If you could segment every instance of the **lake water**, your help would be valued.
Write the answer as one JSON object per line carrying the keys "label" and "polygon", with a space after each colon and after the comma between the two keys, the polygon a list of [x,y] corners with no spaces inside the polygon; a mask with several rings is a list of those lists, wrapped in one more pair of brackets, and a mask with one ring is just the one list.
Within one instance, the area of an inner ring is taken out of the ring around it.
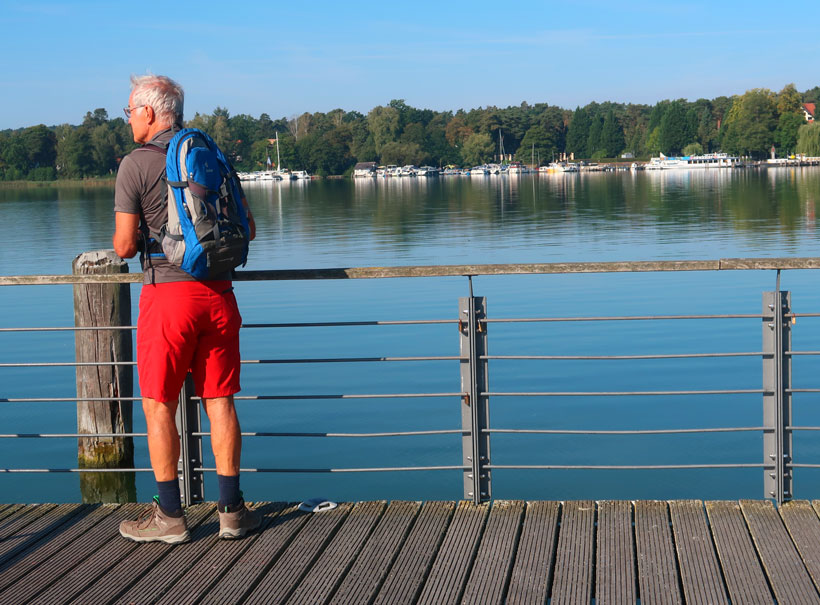
{"label": "lake water", "polygon": [[[805,168],[684,173],[600,173],[509,177],[322,181],[247,186],[247,194],[259,226],[247,270],[370,266],[818,256],[814,203],[820,199],[820,169]],[[474,294],[486,297],[490,318],[761,313],[761,292],[775,290],[774,271],[474,277]],[[245,324],[455,319],[459,297],[468,296],[468,280],[449,278],[236,283],[236,289]],[[621,355],[761,351],[760,319],[490,324],[489,345],[491,355]],[[583,397],[491,397],[490,425],[495,429],[656,429],[762,425],[761,394],[699,396]],[[97,188],[0,190],[0,208],[7,225],[0,261],[0,274],[67,274],[77,253],[110,246],[113,189]],[[489,361],[490,392],[761,389],[760,357],[618,361]],[[492,463],[502,465],[758,463],[763,459],[760,432],[671,435],[492,435]],[[762,469],[643,471],[565,470],[493,470],[493,495],[497,498],[761,498]],[[257,400],[237,402],[244,430],[272,432],[375,432],[460,429],[460,403],[457,397]],[[460,391],[458,361],[421,361],[376,363],[248,364],[243,367],[243,395],[451,393]],[[458,355],[458,332],[452,324],[322,328],[247,328],[242,333],[242,359],[440,356]],[[362,468],[461,464],[461,435],[369,438],[245,437],[243,468]],[[456,499],[462,496],[461,471],[374,473],[245,473],[241,481],[247,499],[296,500],[319,495],[338,500],[387,499]],[[71,286],[0,287],[0,327],[70,326],[73,322]],[[74,403],[1,403],[2,433],[74,433]],[[80,493],[76,474],[0,474],[0,502],[79,501]],[[0,468],[75,467],[77,443],[70,439],[0,439]],[[0,398],[73,396],[74,368],[0,368]],[[0,333],[0,363],[73,361],[73,333]],[[783,272],[781,288],[791,291],[794,312],[820,312],[820,293],[816,271]],[[794,326],[794,350],[820,351],[820,320],[804,318]],[[802,426],[820,426],[818,394],[794,396],[794,422]],[[795,436],[795,463],[820,463],[820,438],[805,430]],[[818,388],[817,357],[804,356],[794,360],[795,388]],[[820,498],[820,473],[812,469],[795,470],[795,496]],[[138,497],[145,501],[155,492],[150,474],[137,474]],[[136,439],[136,466],[149,466],[144,439]],[[214,475],[207,475],[206,497],[216,497]],[[135,407],[135,431],[145,430],[140,407]],[[140,287],[132,286],[134,314]],[[206,444],[206,466],[214,466]]]}

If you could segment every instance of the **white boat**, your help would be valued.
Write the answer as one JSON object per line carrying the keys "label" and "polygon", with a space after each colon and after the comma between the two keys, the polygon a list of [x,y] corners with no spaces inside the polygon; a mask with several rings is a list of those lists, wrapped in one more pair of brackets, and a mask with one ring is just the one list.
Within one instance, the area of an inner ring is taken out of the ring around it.
{"label": "white boat", "polygon": [[573,163],[568,162],[562,166],[562,172],[579,172],[580,170],[578,165]]}
{"label": "white boat", "polygon": [[306,179],[310,179],[311,177],[307,172],[303,170],[298,170],[300,171],[294,171],[292,172],[293,178],[299,180]]}
{"label": "white boat", "polygon": [[691,156],[671,157],[661,154],[656,158],[651,158],[649,163],[645,165],[645,170],[694,169],[731,168],[742,165],[739,158],[735,156],[729,156],[725,153],[713,153],[709,154]]}
{"label": "white boat", "polygon": [[276,170],[272,172],[276,175],[277,179],[274,180],[281,180],[288,181],[294,178],[288,169],[282,169],[281,165],[279,147],[278,136],[278,132],[277,130],[275,140],[276,144],[277,156]]}
{"label": "white boat", "polygon": [[405,177],[409,177],[416,176],[416,172],[417,168],[413,165],[404,165],[400,170],[400,176]]}
{"label": "white boat", "polygon": [[516,162],[509,164],[507,169],[507,173],[511,175],[519,175],[524,173],[524,168],[522,164]]}
{"label": "white boat", "polygon": [[435,167],[429,166],[423,166],[416,169],[416,175],[420,177],[430,177],[439,175],[439,169]]}
{"label": "white boat", "polygon": [[490,173],[486,166],[482,165],[483,166],[476,166],[472,168],[469,172],[470,176],[484,176]]}

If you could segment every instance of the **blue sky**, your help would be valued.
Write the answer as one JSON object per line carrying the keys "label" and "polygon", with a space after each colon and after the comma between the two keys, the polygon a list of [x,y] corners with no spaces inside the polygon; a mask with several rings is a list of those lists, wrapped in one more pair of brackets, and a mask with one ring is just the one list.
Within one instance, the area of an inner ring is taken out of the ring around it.
{"label": "blue sky", "polygon": [[363,112],[401,97],[411,106],[441,110],[543,102],[571,109],[595,100],[653,104],[665,98],[712,98],[762,86],[777,91],[792,81],[801,91],[820,84],[820,37],[816,25],[817,3],[725,2],[563,1],[338,2],[176,1],[157,3],[143,0],[59,2],[0,0],[0,129],[46,124],[80,123],[86,112],[102,106],[115,118],[127,103],[130,74],[157,73],[174,77],[186,89],[186,117],[224,107],[232,114],[269,115],[274,118],[338,108]]}

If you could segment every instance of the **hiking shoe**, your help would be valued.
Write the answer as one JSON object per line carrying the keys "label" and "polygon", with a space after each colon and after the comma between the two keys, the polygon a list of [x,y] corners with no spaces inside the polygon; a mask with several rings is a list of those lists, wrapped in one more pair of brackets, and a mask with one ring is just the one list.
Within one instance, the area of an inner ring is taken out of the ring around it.
{"label": "hiking shoe", "polygon": [[136,521],[123,521],[120,525],[119,532],[124,538],[139,542],[145,542],[160,541],[171,544],[175,544],[190,541],[190,536],[184,514],[179,517],[172,517],[164,513],[159,504],[159,498],[155,496],[151,508],[146,510]]}
{"label": "hiking shoe", "polygon": [[255,510],[248,509],[245,504],[244,500],[240,500],[239,507],[235,512],[219,512],[219,519],[220,523],[219,538],[226,539],[234,539],[243,537],[245,534],[256,529],[260,526],[262,519],[261,513]]}

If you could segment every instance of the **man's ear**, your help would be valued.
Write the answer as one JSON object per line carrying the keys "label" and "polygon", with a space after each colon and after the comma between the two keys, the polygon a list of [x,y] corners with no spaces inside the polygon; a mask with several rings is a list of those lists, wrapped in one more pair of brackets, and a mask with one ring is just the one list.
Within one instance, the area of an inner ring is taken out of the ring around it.
{"label": "man's ear", "polygon": [[156,115],[153,108],[149,105],[145,105],[144,109],[146,120],[149,125],[152,124],[156,121]]}

